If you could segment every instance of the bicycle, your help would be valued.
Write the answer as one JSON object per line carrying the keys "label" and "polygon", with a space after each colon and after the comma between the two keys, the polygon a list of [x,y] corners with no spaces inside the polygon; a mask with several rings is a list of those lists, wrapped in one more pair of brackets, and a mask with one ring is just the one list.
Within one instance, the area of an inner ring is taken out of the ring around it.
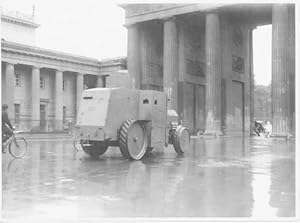
{"label": "bicycle", "polygon": [[23,132],[21,131],[13,131],[12,134],[9,139],[8,139],[4,142],[2,142],[2,153],[6,153],[4,152],[7,151],[7,147],[11,156],[17,159],[20,158],[22,158],[25,154],[27,150],[27,142],[25,138],[20,136],[15,136],[18,134]]}

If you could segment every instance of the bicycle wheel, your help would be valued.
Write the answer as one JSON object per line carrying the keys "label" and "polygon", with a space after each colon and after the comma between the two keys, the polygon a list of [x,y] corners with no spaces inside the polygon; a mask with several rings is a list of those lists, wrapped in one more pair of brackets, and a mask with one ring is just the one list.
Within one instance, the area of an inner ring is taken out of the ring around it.
{"label": "bicycle wheel", "polygon": [[73,144],[73,148],[74,146],[75,151],[82,151],[82,146],[81,145],[80,138],[78,137],[74,137]]}
{"label": "bicycle wheel", "polygon": [[9,145],[9,153],[15,158],[20,158],[24,156],[27,150],[27,143],[25,139],[26,138],[20,137],[15,137],[11,142]]}

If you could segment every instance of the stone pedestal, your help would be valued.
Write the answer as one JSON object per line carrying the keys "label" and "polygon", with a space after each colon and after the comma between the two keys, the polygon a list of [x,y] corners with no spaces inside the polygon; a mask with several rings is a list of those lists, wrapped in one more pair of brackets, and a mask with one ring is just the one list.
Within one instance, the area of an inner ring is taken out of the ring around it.
{"label": "stone pedestal", "polygon": [[34,129],[38,128],[40,125],[40,69],[37,67],[32,67],[31,87],[31,110],[32,128]]}
{"label": "stone pedestal", "polygon": [[290,91],[290,78],[288,62],[288,26],[289,28],[288,19],[288,6],[284,4],[274,4],[272,10],[272,102],[273,136],[284,136],[290,133]]}
{"label": "stone pedestal", "polygon": [[63,130],[62,126],[63,128],[63,71],[57,70],[56,69],[55,76],[55,123],[56,129],[57,131],[61,131]]}
{"label": "stone pedestal", "polygon": [[176,18],[172,17],[164,20],[164,40],[163,63],[163,81],[164,91],[167,93],[169,101],[168,102],[168,109],[175,110],[178,114],[178,50],[177,31],[175,19]]}
{"label": "stone pedestal", "polygon": [[141,73],[140,66],[140,62],[139,33],[138,26],[136,25],[132,25],[128,27],[128,46],[127,65],[128,69],[129,77],[131,81],[131,87],[133,88],[140,89],[141,85],[141,79],[140,77]]}
{"label": "stone pedestal", "polygon": [[5,88],[6,94],[6,100],[5,102],[8,106],[8,116],[12,123],[14,123],[15,116],[14,107],[14,93],[15,81],[14,64],[8,63],[6,63],[6,72],[5,70],[6,78]]}
{"label": "stone pedestal", "polygon": [[84,75],[81,73],[77,73],[76,82],[76,121],[77,119],[79,109],[80,101],[81,101],[82,93],[84,89]]}
{"label": "stone pedestal", "polygon": [[208,13],[206,16],[206,78],[207,82],[206,87],[206,125],[205,134],[210,134],[217,135],[221,134],[221,68],[220,33],[220,25],[219,18],[218,14],[214,13]]}

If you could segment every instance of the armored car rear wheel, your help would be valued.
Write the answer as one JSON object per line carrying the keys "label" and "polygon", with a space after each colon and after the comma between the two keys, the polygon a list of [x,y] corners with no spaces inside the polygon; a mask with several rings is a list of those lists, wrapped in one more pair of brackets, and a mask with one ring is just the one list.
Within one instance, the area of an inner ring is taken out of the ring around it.
{"label": "armored car rear wheel", "polygon": [[144,126],[141,122],[134,120],[126,120],[121,126],[119,133],[119,142],[120,150],[123,156],[128,159],[137,160],[142,159],[145,154],[147,150],[148,144],[148,140],[145,127]]}
{"label": "armored car rear wheel", "polygon": [[85,146],[83,141],[81,144],[81,145],[84,152],[92,157],[96,158],[102,155],[107,151],[108,147],[109,146],[104,145],[100,145],[102,144],[98,142],[89,142],[90,145],[86,146],[86,144]]}
{"label": "armored car rear wheel", "polygon": [[181,154],[188,150],[188,148],[190,144],[190,136],[189,132],[187,128],[182,126],[183,125],[179,125],[176,129],[173,140],[173,144],[175,151],[179,154]]}

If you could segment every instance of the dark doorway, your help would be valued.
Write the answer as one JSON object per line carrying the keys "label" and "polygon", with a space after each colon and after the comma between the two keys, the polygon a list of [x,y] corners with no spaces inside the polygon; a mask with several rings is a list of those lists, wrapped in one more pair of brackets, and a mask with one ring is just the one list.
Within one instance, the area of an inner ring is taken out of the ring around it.
{"label": "dark doorway", "polygon": [[191,132],[191,133],[195,134],[200,131],[204,131],[205,129],[205,87],[202,85],[189,83],[185,83],[183,89],[183,124],[187,127],[188,127]]}

